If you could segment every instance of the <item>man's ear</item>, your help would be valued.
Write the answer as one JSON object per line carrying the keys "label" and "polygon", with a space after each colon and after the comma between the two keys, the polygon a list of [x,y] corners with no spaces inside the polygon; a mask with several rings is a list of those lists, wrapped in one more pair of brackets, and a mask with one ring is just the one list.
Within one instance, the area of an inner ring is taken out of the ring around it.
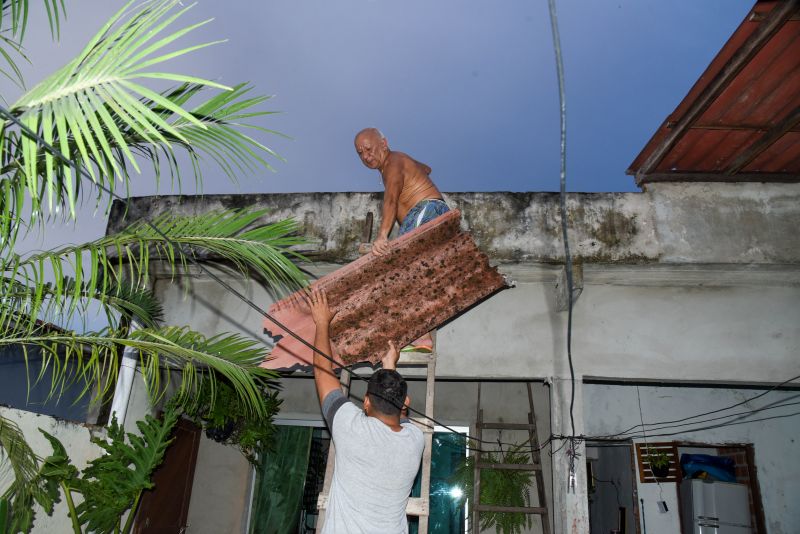
{"label": "man's ear", "polygon": [[371,406],[371,402],[369,397],[369,393],[364,396],[363,403],[363,407],[365,411],[369,410]]}
{"label": "man's ear", "polygon": [[408,413],[408,408],[410,407],[411,399],[408,395],[405,398],[403,406],[400,413],[407,417]]}

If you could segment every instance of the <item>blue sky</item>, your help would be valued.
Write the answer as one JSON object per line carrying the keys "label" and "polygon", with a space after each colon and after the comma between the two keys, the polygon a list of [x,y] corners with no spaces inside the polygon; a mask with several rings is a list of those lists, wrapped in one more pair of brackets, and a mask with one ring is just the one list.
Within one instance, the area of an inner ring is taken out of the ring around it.
{"label": "blue sky", "polygon": [[[276,164],[277,173],[243,180],[238,188],[215,172],[207,173],[206,192],[362,191],[380,188],[375,174],[362,167],[352,148],[352,135],[363,126],[379,126],[393,146],[431,165],[434,178],[445,191],[549,191],[558,189],[558,107],[554,60],[546,0],[335,0],[202,1],[185,17],[192,22],[215,16],[216,20],[184,42],[227,37],[229,42],[194,54],[175,67],[230,83],[250,80],[261,93],[276,95],[268,107],[284,112],[264,122],[294,139],[266,138],[288,162]],[[636,187],[624,171],[664,118],[671,112],[747,13],[753,0],[557,0],[566,74],[568,121],[568,189],[576,191],[632,191]],[[105,0],[67,2],[68,16],[59,45],[51,43],[42,25],[26,42],[33,67],[26,70],[29,85],[68,60],[122,2]],[[151,192],[145,177],[136,191]]]}
{"label": "blue sky", "polygon": [[[205,175],[204,192],[380,191],[378,175],[362,166],[353,149],[352,136],[361,128],[375,125],[384,131],[392,148],[404,151],[433,167],[432,177],[444,191],[556,191],[559,186],[559,126],[556,72],[546,0],[280,0],[215,2],[203,0],[186,15],[186,24],[214,16],[214,21],[183,41],[188,44],[225,37],[230,41],[179,60],[172,68],[231,84],[250,80],[260,93],[276,95],[266,107],[280,112],[261,123],[293,138],[265,137],[264,141],[287,160],[275,163],[276,172],[246,177],[234,185],[210,164]],[[674,109],[753,5],[753,0],[556,0],[566,71],[568,122],[568,189],[572,191],[636,191],[634,180],[623,173],[665,117]],[[36,3],[26,44],[32,64],[24,69],[29,87],[73,57],[122,2],[107,0],[70,1],[60,43],[51,42],[42,7]],[[144,175],[134,183],[134,194],[154,194],[151,176]],[[13,103],[20,92],[4,83],[0,88],[5,99]],[[99,214],[84,229],[100,231]]]}

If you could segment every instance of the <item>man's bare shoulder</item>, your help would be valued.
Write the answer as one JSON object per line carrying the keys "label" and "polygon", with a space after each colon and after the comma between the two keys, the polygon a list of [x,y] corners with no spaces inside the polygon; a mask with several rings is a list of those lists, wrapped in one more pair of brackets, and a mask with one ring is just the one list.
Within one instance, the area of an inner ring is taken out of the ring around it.
{"label": "man's bare shoulder", "polygon": [[423,163],[422,163],[405,153],[393,150],[389,156],[389,165],[400,171],[404,174],[428,174],[431,172],[430,167]]}

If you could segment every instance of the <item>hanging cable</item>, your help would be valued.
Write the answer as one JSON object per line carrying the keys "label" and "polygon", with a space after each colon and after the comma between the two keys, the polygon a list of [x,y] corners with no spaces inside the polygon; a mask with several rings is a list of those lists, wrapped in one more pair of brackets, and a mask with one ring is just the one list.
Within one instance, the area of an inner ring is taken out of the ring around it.
{"label": "hanging cable", "polygon": [[[771,387],[762,392],[730,405],[717,409],[678,419],[645,424],[645,426],[657,426],[680,423],[726,411],[748,403],[760,398],[788,384],[796,381],[800,379],[800,375],[797,375]],[[642,424],[636,425],[618,433],[598,436],[599,439],[620,437],[630,433],[636,429],[642,427],[643,421]],[[697,421],[690,424],[701,424],[715,419]]]}
{"label": "hanging cable", "polygon": [[576,471],[575,462],[578,455],[576,448],[574,414],[575,388],[575,375],[571,349],[573,310],[573,282],[572,261],[569,246],[566,201],[566,175],[567,151],[566,108],[565,79],[563,61],[557,17],[555,0],[548,0],[550,20],[556,64],[559,93],[560,137],[560,191],[559,200],[562,234],[564,246],[566,279],[567,285],[566,289],[568,310],[566,347],[568,363],[570,372],[570,398],[569,413],[571,429],[570,436],[570,443],[567,453],[569,460],[569,472],[568,489],[575,491],[576,483]]}
{"label": "hanging cable", "polygon": [[[198,261],[190,254],[186,254],[182,245],[173,241],[150,220],[143,216],[142,221],[146,224],[167,243],[187,258],[189,262],[214,281],[262,316],[277,326],[299,342],[337,367],[364,382],[368,382],[368,378],[363,377],[355,372],[352,367],[341,364],[312,344],[308,342],[280,322],[265,310],[251,300],[245,295],[234,288]],[[8,119],[18,126],[24,135],[28,136],[62,163],[75,169],[78,175],[91,183],[109,196],[122,202],[127,206],[130,200],[116,193],[107,187],[94,181],[85,168],[65,156],[56,148],[22,122],[8,110],[0,104],[0,115]],[[414,421],[430,428],[436,425],[446,429],[452,433],[460,434],[477,443],[495,443],[459,432],[447,425],[409,406],[408,410],[430,421],[433,425]],[[363,398],[353,397],[363,403]]]}

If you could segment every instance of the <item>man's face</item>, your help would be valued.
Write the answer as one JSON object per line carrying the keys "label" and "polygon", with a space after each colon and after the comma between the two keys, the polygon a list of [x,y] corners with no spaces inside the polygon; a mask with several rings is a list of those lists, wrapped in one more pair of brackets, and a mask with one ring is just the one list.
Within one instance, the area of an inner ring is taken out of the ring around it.
{"label": "man's face", "polygon": [[386,141],[375,135],[364,134],[356,138],[355,143],[356,150],[361,160],[365,166],[371,169],[377,169],[382,163],[385,158],[386,148]]}

